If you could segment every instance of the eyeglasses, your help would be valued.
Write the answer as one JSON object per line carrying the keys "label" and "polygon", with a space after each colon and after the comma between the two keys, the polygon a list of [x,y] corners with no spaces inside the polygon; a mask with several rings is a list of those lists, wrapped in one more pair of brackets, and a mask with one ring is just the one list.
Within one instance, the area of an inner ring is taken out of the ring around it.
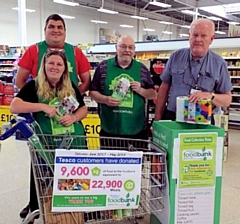
{"label": "eyeglasses", "polygon": [[126,45],[116,45],[119,47],[123,50],[125,50],[129,49],[131,51],[135,50],[135,46],[133,45],[128,46]]}
{"label": "eyeglasses", "polygon": [[63,49],[53,48],[49,48],[48,47],[47,52],[56,52],[54,51],[65,53],[65,50]]}
{"label": "eyeglasses", "polygon": [[45,58],[47,58],[51,56],[52,55],[61,55],[63,58],[65,55],[65,50],[63,49],[48,48],[46,53],[45,54]]}

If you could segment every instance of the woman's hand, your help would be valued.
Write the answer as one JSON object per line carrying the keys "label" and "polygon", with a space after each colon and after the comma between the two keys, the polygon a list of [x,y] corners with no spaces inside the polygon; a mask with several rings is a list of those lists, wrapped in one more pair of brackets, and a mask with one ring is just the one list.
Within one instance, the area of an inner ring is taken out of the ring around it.
{"label": "woman's hand", "polygon": [[62,116],[60,112],[53,106],[47,105],[48,104],[43,104],[43,112],[44,112],[51,118],[55,116],[56,115]]}
{"label": "woman's hand", "polygon": [[76,115],[75,117],[73,114],[66,114],[65,116],[61,117],[58,121],[58,123],[64,126],[69,126],[77,121]]}

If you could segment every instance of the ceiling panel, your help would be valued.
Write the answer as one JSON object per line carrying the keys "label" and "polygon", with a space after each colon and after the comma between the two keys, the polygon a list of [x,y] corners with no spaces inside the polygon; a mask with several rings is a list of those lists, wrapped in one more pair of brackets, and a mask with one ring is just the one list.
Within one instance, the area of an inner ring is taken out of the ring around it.
{"label": "ceiling panel", "polygon": [[[104,3],[104,8],[117,10],[120,14],[131,15],[136,14],[147,17],[153,20],[160,20],[171,21],[177,24],[182,25],[188,25],[193,21],[193,16],[182,13],[181,10],[186,9],[193,11],[196,7],[203,6],[208,6],[233,3],[238,3],[240,0],[228,0],[224,1],[214,0],[158,0],[156,1],[172,5],[170,8],[164,8],[156,6],[149,4],[150,0],[73,0],[81,5],[95,8],[99,8]],[[215,21],[215,25],[221,30],[227,32],[229,26],[227,22],[232,20],[233,21],[240,22],[240,12],[236,13],[236,14],[223,17],[219,17],[223,20],[221,22]],[[199,12],[204,18],[208,16],[217,16],[213,14],[199,9]]]}

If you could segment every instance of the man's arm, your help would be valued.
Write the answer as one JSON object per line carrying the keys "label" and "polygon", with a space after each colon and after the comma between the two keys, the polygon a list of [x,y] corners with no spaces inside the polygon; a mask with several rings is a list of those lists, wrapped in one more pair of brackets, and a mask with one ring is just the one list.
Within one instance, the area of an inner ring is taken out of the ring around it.
{"label": "man's arm", "polygon": [[162,83],[158,91],[157,97],[157,101],[155,109],[155,120],[157,121],[162,119],[163,112],[166,106],[167,99],[168,99],[169,92],[171,85],[167,83],[163,82]]}
{"label": "man's arm", "polygon": [[[220,107],[228,107],[230,104],[232,100],[231,92],[230,91],[222,94],[215,94],[214,98],[212,102],[215,106]],[[196,92],[192,94],[189,97],[190,102],[196,103],[197,101],[205,99],[211,99],[212,97],[212,93],[210,92]]]}
{"label": "man's arm", "polygon": [[91,78],[89,70],[91,69],[90,62],[89,64],[88,60],[81,50],[77,47],[75,47],[75,57],[77,69],[78,74],[79,78],[82,83],[78,86],[78,88],[81,94],[82,94],[89,90],[90,85],[91,81]]}
{"label": "man's arm", "polygon": [[91,79],[89,71],[87,71],[79,75],[80,79],[81,79],[81,83],[78,87],[79,90],[81,94],[82,94],[89,90],[89,86],[90,86]]}
{"label": "man's arm", "polygon": [[31,72],[28,70],[22,67],[19,67],[16,77],[16,85],[20,90],[27,82],[27,80],[30,75]]}
{"label": "man's arm", "polygon": [[220,94],[215,94],[215,96],[212,102],[213,102],[214,105],[218,107],[222,106],[223,107],[227,107],[231,104],[232,100],[232,97],[231,92],[226,92],[228,93]]}

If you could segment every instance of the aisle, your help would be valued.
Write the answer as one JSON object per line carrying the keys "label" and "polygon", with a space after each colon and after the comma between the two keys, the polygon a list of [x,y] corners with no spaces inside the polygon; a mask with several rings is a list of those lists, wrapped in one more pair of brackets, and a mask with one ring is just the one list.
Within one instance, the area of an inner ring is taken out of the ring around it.
{"label": "aisle", "polygon": [[[2,143],[0,155],[0,178],[1,182],[0,187],[0,224],[20,224],[19,212],[28,201],[29,179],[29,154],[26,142],[16,141],[12,138]],[[229,141],[230,146],[228,162],[224,163],[223,176],[222,204],[221,219],[221,224],[239,224],[240,216],[239,208],[240,194],[240,181],[239,177],[240,163],[240,150],[239,143],[240,131],[230,130],[229,132],[230,136]],[[148,224],[147,220],[142,220],[142,224]],[[40,220],[36,222],[36,224],[42,224]]]}
{"label": "aisle", "polygon": [[223,170],[223,181],[221,211],[222,214],[221,219],[221,224],[239,224],[240,222],[240,208],[239,204],[240,198],[240,173],[239,175],[240,169],[240,149],[239,145],[240,131],[233,130],[229,130],[229,137],[230,135],[229,142],[230,148],[228,154],[228,159],[227,163],[224,163]]}

